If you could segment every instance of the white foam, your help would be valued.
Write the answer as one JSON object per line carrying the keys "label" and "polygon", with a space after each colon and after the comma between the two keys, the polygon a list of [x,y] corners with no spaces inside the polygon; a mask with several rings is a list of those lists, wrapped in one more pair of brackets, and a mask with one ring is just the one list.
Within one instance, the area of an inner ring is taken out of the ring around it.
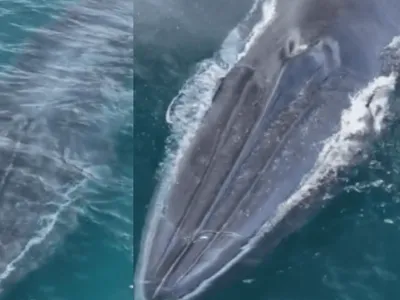
{"label": "white foam", "polygon": [[59,207],[55,213],[48,215],[44,216],[41,221],[47,221],[47,225],[41,228],[34,237],[30,239],[19,254],[10,262],[7,265],[2,273],[0,273],[0,282],[5,279],[16,269],[15,265],[24,258],[31,248],[42,243],[52,231],[56,225],[59,220],[60,214],[70,207],[76,198],[68,196],[86,184],[86,179],[77,185],[70,188],[64,196],[67,201],[63,203],[59,204]]}
{"label": "white foam", "polygon": [[[270,231],[274,226],[280,222],[285,215],[303,199],[309,194],[312,189],[318,186],[321,179],[326,177],[329,173],[338,171],[340,167],[348,165],[358,152],[365,140],[353,137],[363,134],[379,134],[383,128],[384,124],[384,116],[388,114],[389,105],[388,100],[390,92],[394,91],[396,78],[396,74],[393,73],[388,76],[381,76],[373,80],[367,87],[351,97],[351,106],[343,112],[341,120],[341,126],[337,133],[327,139],[314,167],[303,179],[298,190],[286,201],[279,206],[275,218],[264,225],[259,234]],[[374,110],[368,110],[366,104],[374,93],[374,96],[370,105],[375,106],[381,105],[382,109],[374,116]],[[246,247],[247,251],[253,247],[256,240],[252,240]],[[368,124],[368,118],[373,118],[373,127]],[[375,94],[377,90],[386,92],[378,95]]]}
{"label": "white foam", "polygon": [[400,46],[400,36],[395,36],[392,40],[387,47],[388,48],[398,49]]}
{"label": "white foam", "polygon": [[385,220],[384,218],[384,223],[388,224],[393,225],[395,222],[391,219],[386,218]]}
{"label": "white foam", "polygon": [[275,0],[273,1],[265,1],[262,6],[262,18],[260,22],[256,24],[254,28],[250,33],[247,39],[244,49],[245,50],[238,55],[238,59],[240,59],[247,53],[250,48],[264,31],[274,18],[276,10],[275,11],[276,6],[276,2]]}

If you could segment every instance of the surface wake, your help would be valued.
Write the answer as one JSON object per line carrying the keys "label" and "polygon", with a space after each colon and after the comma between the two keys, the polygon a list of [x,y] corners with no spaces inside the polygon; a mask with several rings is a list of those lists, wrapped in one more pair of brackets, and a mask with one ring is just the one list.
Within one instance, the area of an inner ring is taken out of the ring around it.
{"label": "surface wake", "polygon": [[76,227],[78,214],[82,213],[82,203],[104,186],[130,190],[125,177],[116,177],[112,169],[116,156],[112,138],[132,115],[132,90],[125,83],[132,80],[133,50],[133,9],[131,1],[98,1],[84,0],[62,9],[49,26],[34,29],[21,26],[27,36],[33,36],[25,44],[15,62],[0,72],[1,91],[0,114],[1,133],[0,152],[3,158],[0,164],[0,192],[2,200],[0,204],[0,287],[9,282],[13,282],[35,268],[52,252],[66,234]]}

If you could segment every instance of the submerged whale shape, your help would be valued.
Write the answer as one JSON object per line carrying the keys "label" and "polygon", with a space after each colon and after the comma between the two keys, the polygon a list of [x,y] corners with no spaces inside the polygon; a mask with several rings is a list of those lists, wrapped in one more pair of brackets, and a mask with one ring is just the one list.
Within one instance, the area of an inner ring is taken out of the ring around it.
{"label": "submerged whale shape", "polygon": [[0,73],[0,273],[0,291],[4,290],[41,264],[53,251],[58,242],[76,226],[76,219],[81,208],[81,201],[89,191],[88,184],[102,183],[112,161],[114,151],[111,145],[111,135],[121,118],[120,112],[132,106],[132,96],[122,97],[122,81],[132,70],[132,44],[133,8],[130,1],[96,1],[82,0],[61,14],[58,20],[40,29],[30,37],[22,55],[18,57],[9,69]]}
{"label": "submerged whale shape", "polygon": [[[201,295],[216,279],[226,274],[228,270],[261,245],[265,251],[271,250],[286,236],[307,222],[325,203],[324,192],[335,180],[335,173],[339,166],[355,164],[361,157],[373,138],[378,137],[386,117],[379,101],[381,97],[377,89],[362,105],[354,109],[362,115],[358,121],[363,127],[341,139],[347,147],[326,152],[327,141],[347,126],[343,121],[344,112],[349,109],[356,94],[382,73],[381,53],[396,35],[400,35],[400,3],[396,0],[278,0],[276,4],[276,17],[246,54],[221,81],[214,96],[212,105],[179,165],[176,177],[167,194],[154,201],[144,229],[136,273],[135,300],[160,300],[191,299]],[[332,161],[340,158],[344,161],[335,165]],[[308,189],[303,186],[311,182]]]}

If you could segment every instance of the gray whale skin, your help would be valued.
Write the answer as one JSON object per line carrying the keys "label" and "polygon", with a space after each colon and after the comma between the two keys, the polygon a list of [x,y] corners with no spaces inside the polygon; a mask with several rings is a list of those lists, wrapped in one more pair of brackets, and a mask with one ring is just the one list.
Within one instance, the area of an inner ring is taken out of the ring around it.
{"label": "gray whale skin", "polygon": [[[163,200],[163,206],[153,205],[143,232],[134,285],[136,300],[169,300],[201,298],[217,279],[225,278],[232,268],[262,246],[264,253],[270,251],[284,238],[302,226],[324,206],[323,191],[335,178],[321,178],[319,185],[294,206],[287,210],[279,221],[274,223],[280,205],[284,204],[297,190],[304,175],[311,171],[323,146],[323,142],[337,131],[343,111],[350,106],[350,97],[382,73],[381,53],[394,37],[400,34],[400,2],[396,0],[278,0],[276,6],[276,18],[242,59],[235,65],[221,82],[214,96],[213,102],[180,165],[176,179]],[[370,140],[368,136],[356,137],[366,141]],[[272,224],[268,229],[261,231],[262,226]]]}

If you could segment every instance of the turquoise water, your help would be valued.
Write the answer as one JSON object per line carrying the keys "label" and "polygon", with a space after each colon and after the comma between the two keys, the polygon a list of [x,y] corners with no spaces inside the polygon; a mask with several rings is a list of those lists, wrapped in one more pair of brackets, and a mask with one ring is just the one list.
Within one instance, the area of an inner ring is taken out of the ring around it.
{"label": "turquoise water", "polygon": [[[224,286],[220,286],[204,297],[208,300],[238,299],[267,300],[391,300],[400,299],[400,132],[395,126],[384,139],[375,145],[373,153],[367,161],[342,176],[344,182],[329,206],[306,226],[288,238],[255,269],[237,269],[238,279]],[[187,24],[172,12],[172,20],[165,17],[156,22],[143,18],[136,28],[139,36],[136,40],[135,83],[135,219],[134,249],[138,250],[141,229],[151,196],[160,177],[156,171],[165,156],[165,146],[170,130],[165,120],[165,113],[170,102],[179,91],[185,81],[194,71],[198,62],[213,55],[228,32],[239,21],[240,15],[228,21],[222,19],[220,32],[215,32],[213,26],[206,22],[207,13],[200,11],[201,26],[193,25],[194,29],[188,30],[181,24]],[[146,17],[159,15],[163,10],[143,10]],[[237,10],[246,11],[244,6]],[[199,21],[190,17],[193,22]],[[179,13],[184,14],[185,8]]]}
{"label": "turquoise water", "polygon": [[[133,227],[132,222],[133,200],[133,119],[132,112],[127,112],[122,125],[110,138],[115,147],[117,156],[115,165],[110,166],[114,178],[119,184],[112,190],[96,187],[96,192],[92,196],[85,198],[85,204],[80,207],[76,228],[68,234],[56,248],[54,255],[48,256],[38,268],[13,285],[8,287],[2,298],[6,300],[88,300],[92,299],[105,300],[124,300],[132,299],[132,285],[133,268],[132,253]],[[36,0],[19,1],[5,0],[0,2],[0,69],[6,68],[13,65],[14,61],[24,48],[24,43],[32,37],[31,30],[47,25],[54,17],[62,12],[64,7],[68,7],[73,1],[56,0],[52,1]],[[131,79],[127,78],[126,91],[131,102],[133,88]]]}

